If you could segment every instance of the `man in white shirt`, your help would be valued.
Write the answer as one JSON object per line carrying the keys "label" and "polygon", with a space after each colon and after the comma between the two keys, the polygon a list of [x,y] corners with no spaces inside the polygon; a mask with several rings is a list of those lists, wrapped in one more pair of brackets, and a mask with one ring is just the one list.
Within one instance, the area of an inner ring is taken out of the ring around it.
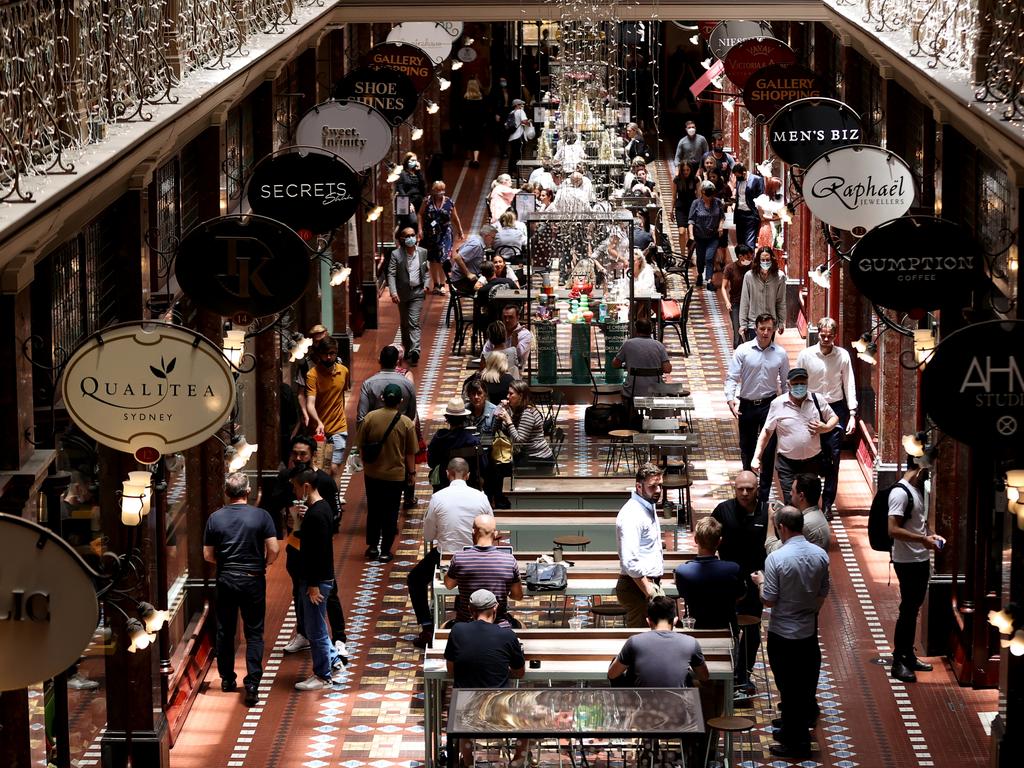
{"label": "man in white shirt", "polygon": [[430,644],[434,632],[433,616],[428,597],[428,590],[443,553],[449,555],[462,551],[464,547],[473,545],[473,519],[482,514],[492,515],[492,509],[484,493],[468,486],[466,481],[470,472],[468,463],[462,458],[452,458],[447,465],[448,486],[432,495],[423,523],[423,536],[429,547],[428,554],[412,568],[407,577],[407,587],[421,631],[413,643],[416,647],[425,648]]}
{"label": "man in white shirt", "polygon": [[856,427],[856,416],[858,405],[852,362],[849,352],[836,344],[837,324],[831,317],[824,317],[818,323],[819,343],[802,350],[797,358],[796,366],[808,370],[808,391],[817,394],[827,402],[839,419],[836,427],[829,434],[822,436],[824,485],[821,506],[827,516],[831,516],[831,510],[836,498],[842,443],[845,436],[852,434]]}
{"label": "man in white shirt", "polygon": [[527,129],[532,125],[525,111],[525,102],[521,99],[513,99],[512,103],[513,109],[515,129],[508,137],[508,174],[518,181],[520,179],[518,163],[522,156],[522,146],[527,139],[526,135]]}
{"label": "man in white shirt", "polygon": [[[520,368],[525,369],[531,350],[533,338],[532,333],[519,323],[519,308],[513,304],[507,304],[502,311],[502,321],[505,327],[507,336],[507,346],[516,348]],[[486,359],[486,357],[494,348],[492,343],[489,339],[482,348],[482,359]]]}
{"label": "man in white shirt", "polygon": [[620,510],[616,519],[617,548],[620,561],[620,575],[616,585],[616,598],[626,610],[626,625],[632,627],[646,627],[647,606],[651,597],[664,593],[661,587],[664,565],[660,523],[656,510],[656,504],[660,497],[663,477],[662,470],[650,462],[639,467],[636,477],[636,486],[630,498]]}
{"label": "man in white shirt", "polygon": [[[791,496],[794,508],[798,510],[804,518],[803,535],[810,542],[828,552],[831,544],[831,530],[828,522],[818,505],[822,486],[820,478],[814,474],[804,473],[797,475],[793,480]],[[769,510],[767,533],[765,544],[766,553],[770,554],[782,546],[774,519],[775,515],[774,510]]]}

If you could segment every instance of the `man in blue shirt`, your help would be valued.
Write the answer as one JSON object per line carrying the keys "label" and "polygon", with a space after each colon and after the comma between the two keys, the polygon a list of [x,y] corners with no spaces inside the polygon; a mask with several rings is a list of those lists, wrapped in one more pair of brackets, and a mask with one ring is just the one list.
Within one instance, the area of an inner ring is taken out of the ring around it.
{"label": "man in blue shirt", "polygon": [[451,258],[452,264],[450,275],[450,280],[457,290],[467,295],[473,295],[481,266],[485,260],[485,249],[491,249],[498,229],[488,224],[481,227],[479,235],[470,235],[457,249],[453,250]]}
{"label": "man in blue shirt", "polygon": [[694,534],[698,554],[694,559],[677,567],[674,573],[679,595],[685,600],[687,615],[695,621],[695,629],[714,629],[731,628],[736,634],[737,624],[736,603],[747,592],[737,563],[720,560],[716,554],[722,535],[722,524],[711,516],[702,519],[695,525]]}

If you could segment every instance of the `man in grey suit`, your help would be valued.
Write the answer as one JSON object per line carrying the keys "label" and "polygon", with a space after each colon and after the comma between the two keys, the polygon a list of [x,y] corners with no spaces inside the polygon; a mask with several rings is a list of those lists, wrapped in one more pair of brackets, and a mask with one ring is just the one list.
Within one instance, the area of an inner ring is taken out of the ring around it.
{"label": "man in grey suit", "polygon": [[407,363],[412,367],[417,366],[420,355],[420,320],[427,281],[428,269],[427,250],[418,246],[415,228],[404,226],[398,230],[396,238],[398,247],[391,252],[387,267],[388,286],[392,303],[399,304],[401,337]]}

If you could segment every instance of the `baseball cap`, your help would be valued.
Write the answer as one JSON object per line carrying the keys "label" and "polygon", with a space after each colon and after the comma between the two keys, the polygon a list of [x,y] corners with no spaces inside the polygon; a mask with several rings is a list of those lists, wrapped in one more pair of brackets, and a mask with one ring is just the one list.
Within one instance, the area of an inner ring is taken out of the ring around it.
{"label": "baseball cap", "polygon": [[518,105],[525,105],[525,101],[521,99],[517,98],[512,100],[512,104],[513,106]]}
{"label": "baseball cap", "polygon": [[470,604],[472,608],[479,610],[486,610],[497,605],[497,599],[492,591],[485,589],[478,589],[471,594],[470,599]]}
{"label": "baseball cap", "polygon": [[797,378],[808,378],[808,374],[807,369],[800,367],[790,369],[787,375],[787,381],[791,381]]}
{"label": "baseball cap", "polygon": [[402,390],[397,384],[391,383],[385,387],[382,393],[382,397],[385,402],[391,402],[396,403],[400,401],[403,395]]}

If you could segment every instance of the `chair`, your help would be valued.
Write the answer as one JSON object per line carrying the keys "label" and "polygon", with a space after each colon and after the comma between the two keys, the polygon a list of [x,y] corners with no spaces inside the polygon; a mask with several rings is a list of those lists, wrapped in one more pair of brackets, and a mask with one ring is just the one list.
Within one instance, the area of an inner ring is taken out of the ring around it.
{"label": "chair", "polygon": [[620,603],[613,601],[597,603],[591,607],[590,612],[595,616],[595,626],[600,627],[608,626],[608,622],[614,620],[621,620],[623,628],[625,625],[626,610]]}
{"label": "chair", "polygon": [[627,472],[632,474],[633,470],[630,463],[630,455],[632,451],[634,463],[639,464],[639,456],[632,442],[633,437],[640,432],[629,429],[610,430],[608,434],[611,441],[608,448],[604,471],[604,475],[610,475],[617,472],[620,464],[625,461]]}
{"label": "chair", "polygon": [[637,377],[657,378],[657,383],[662,383],[662,378],[663,372],[661,368],[629,368],[628,372],[631,377],[632,385],[629,397],[634,397],[633,392],[635,389]]}
{"label": "chair", "polygon": [[467,322],[465,310],[463,306],[463,300],[475,298],[472,295],[461,293],[454,284],[448,274],[446,280],[449,291],[449,301],[446,313],[446,325],[450,325],[449,317],[454,314],[455,320],[455,332],[452,347],[452,355],[461,355],[465,339],[467,325],[473,325],[471,320]]}
{"label": "chair", "polygon": [[591,380],[593,397],[592,404],[595,405],[601,404],[601,397],[615,397],[615,402],[620,404],[623,393],[623,389],[622,385],[616,384],[598,384],[594,376],[592,368],[588,368],[588,372]]}
{"label": "chair", "polygon": [[[722,716],[709,719],[706,723],[709,731],[708,746],[704,764],[708,766],[712,751],[712,746],[717,747],[719,734],[725,733],[725,758],[722,764],[730,768],[734,768],[737,764],[733,758],[733,743],[737,733],[741,737],[741,759],[748,751],[753,755],[754,746],[752,738],[748,738],[755,726],[755,722],[749,718],[734,716]],[[739,764],[744,764],[742,758]]]}
{"label": "chair", "polygon": [[499,245],[494,250],[494,255],[500,256],[509,264],[517,266],[521,264],[522,249],[518,247],[509,245]]}
{"label": "chair", "polygon": [[692,303],[692,298],[695,287],[689,286],[680,305],[680,317],[676,320],[666,320],[659,316],[658,326],[659,338],[664,344],[664,335],[666,327],[673,327],[676,331],[685,356],[690,356],[690,348],[687,335],[687,326],[689,310]]}
{"label": "chair", "polygon": [[660,447],[660,454],[659,461],[664,470],[663,487],[666,503],[670,491],[675,490],[679,492],[679,506],[680,512],[677,519],[678,524],[691,528],[692,518],[692,509],[691,492],[693,481],[689,474],[688,451],[686,447],[675,445],[665,445]]}
{"label": "chair", "polygon": [[565,442],[566,436],[563,428],[556,426],[551,434],[550,441],[553,457],[555,475],[559,475],[559,458]]}

